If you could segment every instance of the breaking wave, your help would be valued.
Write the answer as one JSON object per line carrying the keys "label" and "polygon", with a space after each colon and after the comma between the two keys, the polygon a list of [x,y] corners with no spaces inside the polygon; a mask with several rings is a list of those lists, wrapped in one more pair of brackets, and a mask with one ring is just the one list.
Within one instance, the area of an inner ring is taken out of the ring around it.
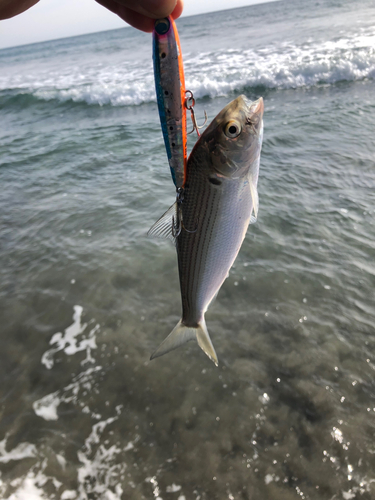
{"label": "breaking wave", "polygon": [[[186,87],[193,90],[196,98],[222,96],[248,88],[261,87],[269,89],[288,89],[325,84],[329,85],[344,81],[356,81],[375,78],[375,33],[371,32],[319,43],[310,39],[298,47],[290,41],[256,50],[251,49],[245,50],[235,49],[185,54]],[[155,101],[155,95],[152,66],[150,60],[142,64],[126,63],[114,65],[109,62],[94,65],[89,63],[60,71],[56,68],[52,71],[46,69],[36,76],[31,71],[28,75],[13,74],[0,77],[0,95],[1,103],[10,105],[20,99],[32,103],[34,99],[45,101],[56,100],[60,102],[72,101],[94,105],[130,106]]]}

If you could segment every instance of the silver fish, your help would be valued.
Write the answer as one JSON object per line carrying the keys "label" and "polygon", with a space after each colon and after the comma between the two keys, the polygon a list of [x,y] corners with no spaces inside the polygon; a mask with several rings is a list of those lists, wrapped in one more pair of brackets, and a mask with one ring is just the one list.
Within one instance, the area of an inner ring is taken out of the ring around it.
{"label": "silver fish", "polygon": [[216,117],[201,136],[193,149],[187,164],[185,184],[178,192],[176,203],[153,225],[148,234],[152,236],[171,238],[175,240],[177,250],[182,306],[182,318],[170,334],[152,355],[151,359],[158,357],[176,348],[190,340],[197,339],[198,344],[211,360],[218,366],[218,359],[206,327],[204,315],[209,305],[217,294],[235,260],[244,239],[249,223],[255,222],[258,211],[258,200],[257,187],[263,130],[263,115],[264,107],[262,97],[254,102],[248,101],[245,96],[240,96],[227,105]]}

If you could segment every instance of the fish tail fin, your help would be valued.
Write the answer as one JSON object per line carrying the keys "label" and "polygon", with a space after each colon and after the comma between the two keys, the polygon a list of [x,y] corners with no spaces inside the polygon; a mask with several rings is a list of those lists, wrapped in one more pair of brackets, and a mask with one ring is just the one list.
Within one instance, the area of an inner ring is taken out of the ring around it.
{"label": "fish tail fin", "polygon": [[218,365],[218,359],[213,345],[208,332],[204,318],[203,319],[196,330],[196,336],[198,344],[208,357],[212,360],[217,367]]}
{"label": "fish tail fin", "polygon": [[155,358],[163,355],[179,347],[190,340],[197,339],[198,344],[208,357],[218,366],[218,361],[217,356],[209,335],[204,319],[203,319],[197,327],[189,327],[184,325],[181,320],[179,322],[169,335],[160,345],[150,358],[151,360]]}

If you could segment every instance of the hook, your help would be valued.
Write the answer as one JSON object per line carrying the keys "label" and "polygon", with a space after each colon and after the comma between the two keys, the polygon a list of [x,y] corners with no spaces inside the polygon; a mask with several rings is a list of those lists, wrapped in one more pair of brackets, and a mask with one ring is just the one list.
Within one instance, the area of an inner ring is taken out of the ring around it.
{"label": "hook", "polygon": [[196,232],[198,228],[199,220],[197,217],[196,222],[196,226],[194,230],[188,230],[185,226],[182,219],[181,220],[181,227],[188,233],[192,234],[196,233]]}
{"label": "hook", "polygon": [[198,137],[200,137],[199,129],[203,128],[206,124],[208,119],[206,111],[204,111],[205,119],[205,120],[203,124],[204,125],[198,126],[194,109],[195,103],[195,99],[193,94],[190,90],[186,90],[185,94],[190,94],[186,96],[185,105],[188,110],[190,110],[191,114],[191,118],[193,123],[193,129],[189,132],[186,134],[188,135],[194,132],[194,129],[197,133]]}
{"label": "hook", "polygon": [[184,188],[180,187],[176,189],[176,218],[173,214],[172,221],[172,235],[175,239],[180,235],[182,228],[182,212],[181,205],[183,201],[184,197]]}
{"label": "hook", "polygon": [[172,217],[172,235],[175,239],[180,235],[182,228],[182,220],[180,219],[180,215],[177,215],[177,221],[175,221],[175,216]]}
{"label": "hook", "polygon": [[190,230],[185,227],[183,220],[182,209],[182,205],[184,198],[184,188],[181,187],[176,190],[176,204],[177,202],[176,211],[176,219],[174,215],[172,218],[172,234],[175,239],[181,234],[182,229],[189,233],[193,234],[197,231],[198,227],[199,219],[196,219],[196,226],[194,230]]}

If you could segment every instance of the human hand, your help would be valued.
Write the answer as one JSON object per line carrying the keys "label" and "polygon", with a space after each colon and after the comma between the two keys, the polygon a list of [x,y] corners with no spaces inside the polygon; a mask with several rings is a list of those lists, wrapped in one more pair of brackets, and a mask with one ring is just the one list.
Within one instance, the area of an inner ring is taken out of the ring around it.
{"label": "human hand", "polygon": [[116,14],[130,25],[142,31],[148,32],[152,32],[154,27],[154,20],[166,17],[171,14],[174,20],[181,15],[183,8],[183,0],[95,0],[100,4]]}
{"label": "human hand", "polygon": [[4,20],[15,16],[23,12],[31,7],[36,4],[40,0],[0,0],[0,20]]}
{"label": "human hand", "polygon": [[[152,32],[154,27],[154,19],[162,18],[172,14],[174,19],[178,18],[181,14],[183,9],[183,0],[95,0],[100,4],[116,14],[125,21],[134,27],[142,31],[148,32]],[[0,20],[10,18],[19,14],[36,4],[39,0],[0,0]]]}

